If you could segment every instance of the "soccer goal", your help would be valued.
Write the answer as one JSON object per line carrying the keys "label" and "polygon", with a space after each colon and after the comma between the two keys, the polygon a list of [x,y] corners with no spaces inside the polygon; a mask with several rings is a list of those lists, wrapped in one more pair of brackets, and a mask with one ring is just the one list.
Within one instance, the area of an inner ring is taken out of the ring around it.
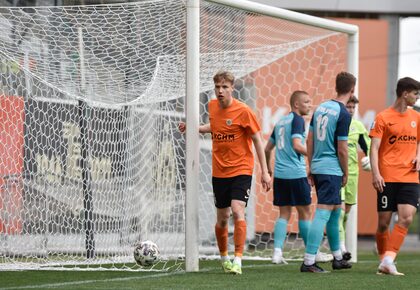
{"label": "soccer goal", "polygon": [[[254,108],[261,124],[263,136],[267,139],[277,119],[288,110],[288,98],[294,90],[306,90],[313,98],[313,105],[334,96],[334,76],[343,69],[358,75],[358,30],[355,26],[309,16],[248,1],[147,0],[120,4],[87,6],[0,8],[0,118],[0,269],[59,269],[135,270],[178,269],[184,262],[187,271],[198,271],[198,259],[217,257],[218,253],[214,233],[215,213],[211,183],[211,136],[198,136],[198,124],[208,122],[207,102],[213,97],[212,76],[220,69],[231,70],[236,77],[235,96]],[[259,171],[255,169],[253,189],[246,215],[248,226],[245,257],[267,259],[272,255],[272,231],[278,212],[272,205],[272,193],[264,193],[259,183]],[[151,239],[159,248],[162,261],[149,268],[142,268],[134,263],[133,252],[136,243]],[[302,257],[303,244],[297,233],[296,217],[290,222],[285,255],[290,259]],[[178,131],[179,121],[186,121],[188,130],[185,136]]]}

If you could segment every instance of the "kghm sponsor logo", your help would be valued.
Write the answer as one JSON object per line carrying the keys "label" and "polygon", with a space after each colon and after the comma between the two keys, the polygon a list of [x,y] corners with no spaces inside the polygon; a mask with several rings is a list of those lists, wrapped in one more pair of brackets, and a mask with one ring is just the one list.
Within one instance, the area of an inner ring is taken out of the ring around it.
{"label": "kghm sponsor logo", "polygon": [[235,139],[235,135],[233,134],[225,134],[215,133],[211,133],[212,139],[213,140],[220,141],[233,142]]}
{"label": "kghm sponsor logo", "polygon": [[416,140],[416,136],[412,136],[408,135],[396,136],[394,135],[389,138],[389,142],[391,145],[395,143],[396,141],[403,142],[415,142]]}

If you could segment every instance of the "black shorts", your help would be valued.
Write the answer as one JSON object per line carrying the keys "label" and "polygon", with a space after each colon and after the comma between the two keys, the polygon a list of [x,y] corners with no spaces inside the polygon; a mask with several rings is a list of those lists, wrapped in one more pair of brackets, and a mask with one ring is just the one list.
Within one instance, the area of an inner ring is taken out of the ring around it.
{"label": "black shorts", "polygon": [[280,206],[303,206],[311,204],[311,189],[307,177],[303,178],[291,179],[286,179],[274,178],[273,189],[273,205]]}
{"label": "black shorts", "polygon": [[231,200],[239,200],[243,201],[247,204],[250,194],[252,180],[252,176],[248,175],[240,175],[234,177],[224,178],[212,177],[212,181],[213,189],[215,204],[216,208],[226,208],[231,206]]}
{"label": "black shorts", "polygon": [[342,203],[341,198],[341,190],[342,176],[331,175],[321,174],[312,174],[315,185],[318,200],[318,204],[329,205],[339,205]]}
{"label": "black shorts", "polygon": [[415,183],[400,183],[386,182],[383,193],[377,192],[377,211],[380,212],[390,211],[397,212],[399,204],[409,204],[417,208],[419,204],[419,184]]}

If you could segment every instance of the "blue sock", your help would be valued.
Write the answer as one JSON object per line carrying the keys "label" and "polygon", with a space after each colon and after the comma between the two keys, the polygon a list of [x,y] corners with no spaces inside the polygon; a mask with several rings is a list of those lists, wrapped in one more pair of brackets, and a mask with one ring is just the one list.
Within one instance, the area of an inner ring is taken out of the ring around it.
{"label": "blue sock", "polygon": [[341,208],[339,208],[332,211],[331,214],[329,221],[327,222],[327,226],[326,230],[330,248],[332,252],[340,250],[339,226],[339,222],[341,210]]}
{"label": "blue sock", "polygon": [[322,240],[324,233],[324,229],[330,217],[331,213],[331,211],[323,209],[316,209],[315,215],[313,220],[309,229],[307,241],[306,251],[305,252],[309,254],[316,255],[317,252]]}
{"label": "blue sock", "polygon": [[287,230],[287,220],[283,219],[284,218],[279,218],[276,222],[274,230],[274,248],[279,248],[283,249],[284,239],[285,241]]}
{"label": "blue sock", "polygon": [[311,223],[311,221],[309,220],[299,220],[298,224],[299,228],[299,233],[304,241],[305,247],[307,244],[307,239],[309,230]]}

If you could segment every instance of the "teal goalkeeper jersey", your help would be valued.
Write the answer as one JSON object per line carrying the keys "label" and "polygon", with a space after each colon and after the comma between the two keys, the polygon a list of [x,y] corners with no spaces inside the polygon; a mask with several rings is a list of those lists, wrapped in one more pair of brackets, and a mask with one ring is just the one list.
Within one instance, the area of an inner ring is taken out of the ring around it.
{"label": "teal goalkeeper jersey", "polygon": [[356,175],[359,173],[358,160],[358,144],[367,157],[370,146],[370,141],[369,134],[362,122],[358,121],[353,118],[350,125],[348,139],[348,167],[349,175]]}

